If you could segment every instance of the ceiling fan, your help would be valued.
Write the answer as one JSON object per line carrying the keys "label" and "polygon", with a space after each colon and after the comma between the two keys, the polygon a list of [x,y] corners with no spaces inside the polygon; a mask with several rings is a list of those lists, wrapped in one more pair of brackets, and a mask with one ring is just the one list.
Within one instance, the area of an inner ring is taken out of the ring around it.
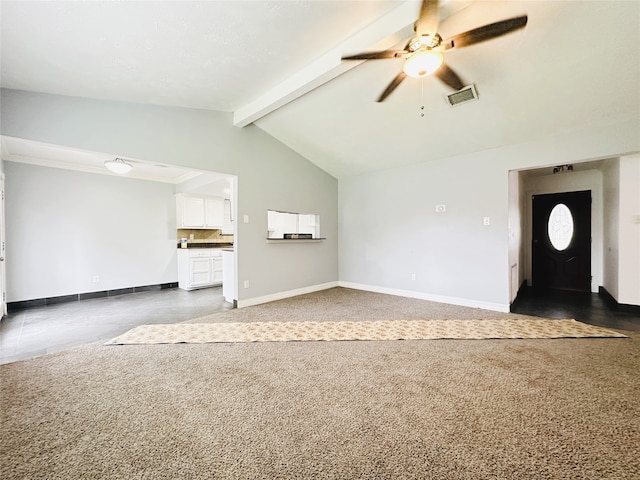
{"label": "ceiling fan", "polygon": [[414,25],[415,36],[408,41],[404,50],[388,50],[372,52],[364,52],[359,54],[343,57],[342,60],[369,60],[395,58],[405,58],[403,69],[392,81],[376,101],[381,103],[394,91],[407,76],[422,78],[432,74],[454,90],[460,90],[465,86],[459,76],[448,66],[444,62],[443,53],[453,49],[465,47],[496,38],[503,35],[525,27],[528,19],[527,15],[515,17],[479,27],[443,40],[437,32],[439,22],[438,13],[438,0],[423,0],[419,17]]}

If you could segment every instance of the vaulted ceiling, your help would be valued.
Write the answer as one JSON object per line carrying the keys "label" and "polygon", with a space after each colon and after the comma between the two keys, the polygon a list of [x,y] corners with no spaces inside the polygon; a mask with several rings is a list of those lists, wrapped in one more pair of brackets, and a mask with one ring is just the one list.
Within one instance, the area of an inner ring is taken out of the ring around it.
{"label": "vaulted ceiling", "polygon": [[403,66],[401,59],[360,62],[341,62],[339,57],[365,50],[404,47],[420,8],[419,1],[193,1],[189,2],[145,1],[29,2],[1,1],[1,86],[6,88],[110,100],[207,109],[233,112],[237,128],[252,122],[338,178],[370,171],[525,142],[578,129],[583,125],[614,122],[640,117],[640,1],[440,1],[440,33],[444,38],[482,25],[526,13],[529,19],[526,28],[497,39],[445,53],[445,60],[467,84],[475,84],[480,100],[451,108],[444,100],[450,89],[435,78],[405,80],[382,104],[374,101]]}

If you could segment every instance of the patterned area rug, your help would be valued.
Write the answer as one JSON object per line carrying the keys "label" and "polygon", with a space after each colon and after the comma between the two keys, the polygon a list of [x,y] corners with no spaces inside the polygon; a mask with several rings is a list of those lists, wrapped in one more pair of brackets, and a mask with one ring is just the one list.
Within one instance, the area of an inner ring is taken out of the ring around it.
{"label": "patterned area rug", "polygon": [[484,319],[482,320],[402,320],[392,321],[262,322],[239,323],[166,324],[144,325],[137,327],[110,341],[105,345],[244,342],[307,341],[386,340],[465,339],[529,339],[611,337],[626,338],[623,334],[607,329],[569,320],[534,319],[530,320],[516,319]]}

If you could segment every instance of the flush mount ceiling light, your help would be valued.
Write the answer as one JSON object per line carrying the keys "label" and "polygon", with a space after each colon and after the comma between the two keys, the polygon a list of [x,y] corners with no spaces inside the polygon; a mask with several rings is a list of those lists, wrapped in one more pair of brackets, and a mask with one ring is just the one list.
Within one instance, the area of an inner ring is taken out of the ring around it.
{"label": "flush mount ceiling light", "polygon": [[115,158],[117,159],[105,161],[104,164],[106,168],[114,173],[119,174],[126,174],[132,169],[132,165],[119,158]]}

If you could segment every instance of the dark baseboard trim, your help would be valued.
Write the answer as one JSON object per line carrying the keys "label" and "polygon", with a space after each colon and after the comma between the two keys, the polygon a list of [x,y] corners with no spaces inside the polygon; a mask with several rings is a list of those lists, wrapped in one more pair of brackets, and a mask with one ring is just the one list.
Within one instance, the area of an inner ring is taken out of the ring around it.
{"label": "dark baseboard trim", "polygon": [[603,286],[599,286],[598,294],[603,297],[604,300],[614,306],[616,310],[623,312],[631,313],[636,314],[640,314],[640,306],[636,305],[624,304],[620,304]]}
{"label": "dark baseboard trim", "polygon": [[102,291],[75,294],[22,301],[12,302],[7,303],[7,311],[10,313],[19,310],[30,308],[71,302],[92,299],[118,296],[120,295],[166,289],[178,287],[178,282],[172,282],[170,283],[149,285]]}

